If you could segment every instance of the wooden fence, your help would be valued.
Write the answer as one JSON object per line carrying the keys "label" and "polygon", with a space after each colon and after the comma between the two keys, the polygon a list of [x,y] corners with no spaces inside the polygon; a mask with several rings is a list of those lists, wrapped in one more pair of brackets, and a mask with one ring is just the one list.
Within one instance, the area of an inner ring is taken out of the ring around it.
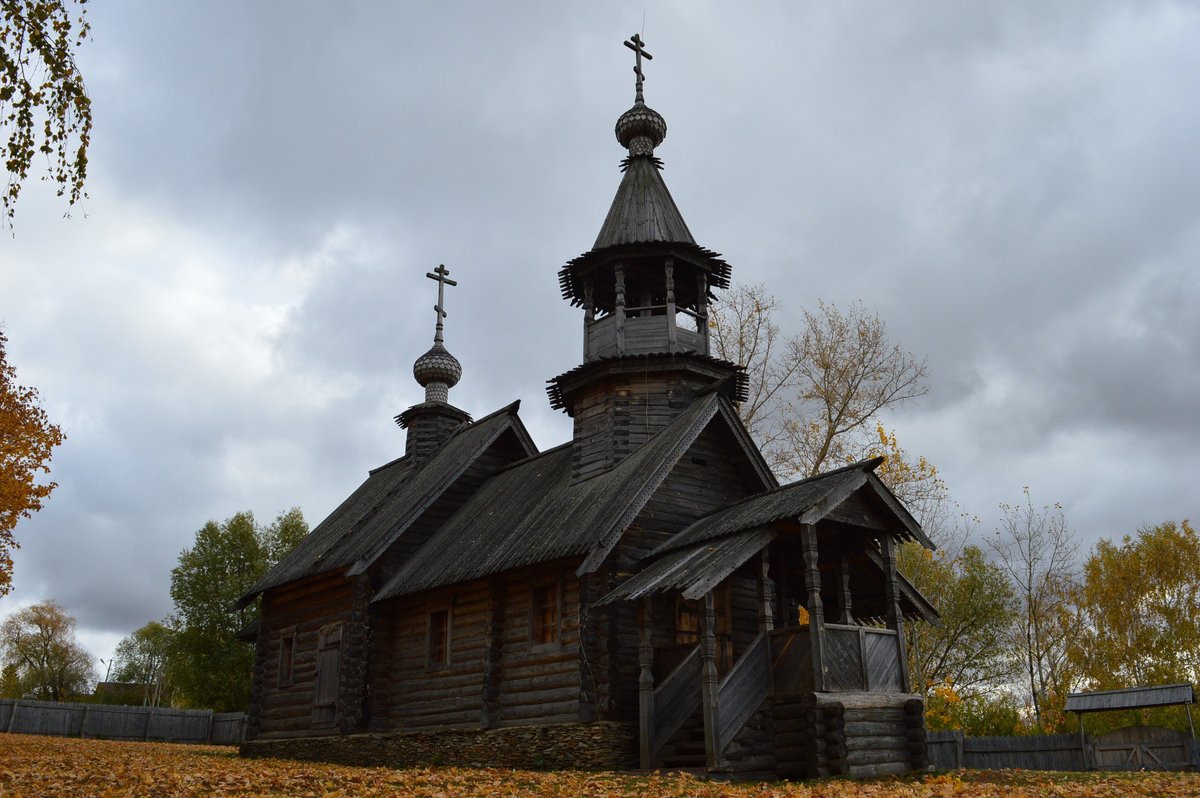
{"label": "wooden fence", "polygon": [[969,738],[956,731],[927,733],[927,749],[931,765],[937,769],[998,769],[1017,768],[1034,770],[1081,771],[1092,769],[1126,770],[1149,769],[1197,769],[1200,765],[1200,752],[1187,734],[1159,728],[1131,727],[1081,741],[1079,734]]}
{"label": "wooden fence", "polygon": [[245,737],[246,713],[215,713],[210,710],[185,710],[165,708],[49,702],[26,700],[0,699],[0,731],[16,733],[85,737],[124,740],[157,741],[227,745],[239,745]]}

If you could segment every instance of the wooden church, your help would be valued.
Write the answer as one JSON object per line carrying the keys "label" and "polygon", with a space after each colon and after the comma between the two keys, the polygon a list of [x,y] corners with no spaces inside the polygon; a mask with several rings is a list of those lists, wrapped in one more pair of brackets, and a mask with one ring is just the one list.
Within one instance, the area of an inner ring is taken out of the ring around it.
{"label": "wooden church", "polygon": [[634,35],[636,100],[616,123],[616,138],[628,151],[619,188],[593,247],[559,269],[562,297],[583,311],[582,364],[550,380],[549,402],[573,418],[572,440],[545,451],[537,450],[512,403],[476,420],[448,401],[463,369],[443,344],[444,286],[455,285],[442,266],[429,276],[439,282],[435,343],[413,366],[426,398],[395,418],[408,435],[403,456],[379,467],[241,600],[262,598],[248,736],[242,754],[398,765],[419,763],[600,768],[693,767],[742,776],[876,775],[927,767],[922,701],[909,691],[904,638],[905,619],[936,619],[936,611],[896,570],[896,545],[908,539],[931,545],[917,523],[873,472],[880,460],[865,461],[781,487],[737,417],[745,379],[740,367],[710,355],[708,306],[730,282],[730,265],[696,242],[666,187],[655,149],[665,138],[666,122],[643,99],[642,41]]}

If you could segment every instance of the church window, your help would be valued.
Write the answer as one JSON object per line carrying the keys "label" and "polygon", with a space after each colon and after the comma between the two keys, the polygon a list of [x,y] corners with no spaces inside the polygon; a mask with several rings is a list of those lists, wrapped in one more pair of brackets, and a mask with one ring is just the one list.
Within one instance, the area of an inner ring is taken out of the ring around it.
{"label": "church window", "polygon": [[556,582],[535,587],[532,594],[531,619],[531,645],[543,645],[559,642],[560,607],[559,598],[559,587]]}
{"label": "church window", "polygon": [[432,667],[443,666],[449,664],[450,643],[450,616],[448,608],[430,612],[428,618],[428,665]]}
{"label": "church window", "polygon": [[278,686],[288,686],[292,684],[293,678],[295,639],[295,628],[292,627],[283,631],[280,640],[278,671]]}

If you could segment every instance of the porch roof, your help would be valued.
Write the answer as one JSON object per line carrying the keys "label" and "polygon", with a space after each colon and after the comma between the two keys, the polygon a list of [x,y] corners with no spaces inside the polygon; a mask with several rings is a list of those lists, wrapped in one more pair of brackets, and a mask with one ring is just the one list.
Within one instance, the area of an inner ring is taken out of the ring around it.
{"label": "porch roof", "polygon": [[1138,687],[1101,691],[1093,691],[1068,694],[1064,709],[1071,712],[1107,711],[1195,703],[1194,687],[1188,683]]}

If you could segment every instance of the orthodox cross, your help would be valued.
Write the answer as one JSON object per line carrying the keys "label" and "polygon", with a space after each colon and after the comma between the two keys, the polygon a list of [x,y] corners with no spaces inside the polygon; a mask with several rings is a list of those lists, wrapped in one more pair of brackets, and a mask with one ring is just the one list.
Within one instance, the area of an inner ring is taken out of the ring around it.
{"label": "orthodox cross", "polygon": [[636,102],[644,102],[643,95],[643,89],[644,75],[642,71],[642,59],[643,55],[647,60],[652,60],[652,55],[644,50],[644,42],[640,39],[640,35],[636,33],[630,39],[624,42],[625,46],[635,51],[636,57],[636,63],[634,70],[636,77]]}
{"label": "orthodox cross", "polygon": [[443,320],[447,315],[444,309],[444,285],[456,286],[457,282],[449,278],[450,271],[442,263],[437,268],[425,276],[438,282],[438,301],[434,308],[437,315],[435,334],[435,343],[443,343]]}

